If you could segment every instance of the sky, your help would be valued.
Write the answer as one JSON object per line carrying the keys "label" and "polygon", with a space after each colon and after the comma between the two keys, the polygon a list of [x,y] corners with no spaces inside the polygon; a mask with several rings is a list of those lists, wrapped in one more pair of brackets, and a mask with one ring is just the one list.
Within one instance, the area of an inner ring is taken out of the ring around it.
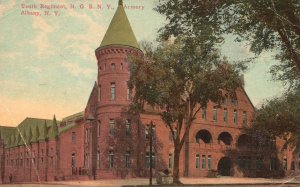
{"label": "sky", "polygon": [[[84,110],[97,75],[97,63],[94,51],[99,47],[103,37],[117,7],[118,0],[53,0],[49,1],[41,0],[12,0],[6,1],[0,0],[0,107],[0,125],[15,126],[27,117],[51,119],[55,113],[57,120]],[[278,63],[274,59],[274,52],[265,52],[253,63],[245,74],[245,89],[253,104],[258,107],[267,99],[279,96],[283,91],[282,85],[271,80],[271,76],[268,72],[271,65]],[[138,41],[153,41],[157,38],[158,29],[166,23],[165,18],[153,10],[158,0],[124,0],[125,11]],[[254,56],[245,43],[236,43],[233,36],[226,36],[225,41],[221,49],[222,54],[227,56],[229,60],[239,60]],[[89,8],[90,4],[93,8]]]}

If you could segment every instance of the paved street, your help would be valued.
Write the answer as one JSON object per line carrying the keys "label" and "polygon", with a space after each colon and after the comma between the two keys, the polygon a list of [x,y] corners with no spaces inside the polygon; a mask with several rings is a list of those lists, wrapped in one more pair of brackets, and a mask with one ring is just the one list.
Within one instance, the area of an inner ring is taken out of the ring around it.
{"label": "paved street", "polygon": [[[225,186],[232,186],[237,187],[241,186],[246,187],[251,187],[255,186],[264,187],[276,186],[281,187],[291,187],[300,186],[300,179],[291,178],[287,179],[275,179],[253,178],[245,178],[223,177],[218,178],[182,178],[181,181],[187,186],[207,186],[209,187],[216,186],[220,187]],[[112,187],[125,186],[148,185],[149,183],[148,179],[143,178],[143,179],[139,178],[139,179],[112,180],[87,181],[71,181],[57,182],[38,184],[9,184],[1,185],[1,187],[13,187],[17,186],[24,187],[51,187],[66,186],[85,187],[83,186],[92,187]],[[153,181],[155,185],[155,180],[153,180]]]}

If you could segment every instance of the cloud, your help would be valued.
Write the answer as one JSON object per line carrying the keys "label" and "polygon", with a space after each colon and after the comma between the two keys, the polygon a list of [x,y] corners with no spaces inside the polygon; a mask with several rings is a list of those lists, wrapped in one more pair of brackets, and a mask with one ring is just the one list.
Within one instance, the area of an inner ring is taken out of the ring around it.
{"label": "cloud", "polygon": [[64,60],[61,64],[61,66],[65,68],[68,72],[76,76],[83,75],[89,77],[92,75],[94,75],[94,69],[86,68],[81,67],[77,64],[65,61]]}
{"label": "cloud", "polygon": [[16,3],[16,0],[11,0],[6,2],[9,2],[5,4],[3,1],[1,1],[0,6],[0,17],[3,16],[8,15],[6,14],[10,14],[10,12],[14,7]]}
{"label": "cloud", "polygon": [[32,27],[37,30],[37,33],[35,38],[31,41],[29,41],[29,44],[36,46],[36,55],[41,58],[49,57],[55,54],[55,46],[49,42],[49,33],[53,32],[55,29],[55,28],[49,25],[44,18],[41,17],[37,17],[33,19],[32,23]]}
{"label": "cloud", "polygon": [[7,52],[1,51],[0,53],[0,57],[1,61],[8,60],[6,59],[14,60],[22,55],[22,53],[20,52],[11,52],[5,51]]}
{"label": "cloud", "polygon": [[[73,49],[75,49],[82,59],[86,59],[90,61],[95,61],[95,58],[94,51],[100,44],[102,37],[103,35],[104,37],[105,29],[101,24],[96,21],[92,19],[93,16],[88,15],[77,12],[75,10],[67,11],[67,15],[74,18],[79,22],[77,23],[82,23],[82,25],[86,27],[83,33],[81,34],[76,34],[70,33],[65,35],[64,39],[67,44],[66,48]],[[95,13],[95,12],[99,13],[96,11],[91,11],[91,13]],[[100,15],[95,16],[95,17],[100,18]]]}

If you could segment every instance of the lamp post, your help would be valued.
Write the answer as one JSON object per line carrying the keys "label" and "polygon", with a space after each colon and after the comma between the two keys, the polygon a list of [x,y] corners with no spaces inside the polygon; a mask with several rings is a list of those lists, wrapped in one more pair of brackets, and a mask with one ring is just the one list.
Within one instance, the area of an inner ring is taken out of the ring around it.
{"label": "lamp post", "polygon": [[150,169],[149,182],[150,187],[152,184],[152,142],[153,144],[152,140],[153,136],[152,132],[153,134],[152,130],[153,126],[153,122],[151,120],[150,125],[150,132],[149,134],[150,138],[149,142],[150,148]]}

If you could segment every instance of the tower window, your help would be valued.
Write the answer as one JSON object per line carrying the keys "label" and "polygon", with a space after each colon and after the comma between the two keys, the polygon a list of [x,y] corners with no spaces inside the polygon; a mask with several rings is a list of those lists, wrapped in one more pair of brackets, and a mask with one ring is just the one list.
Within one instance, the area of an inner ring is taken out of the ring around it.
{"label": "tower window", "polygon": [[120,69],[123,71],[124,67],[122,62],[121,65]]}
{"label": "tower window", "polygon": [[85,143],[88,143],[88,129],[86,127],[85,132]]}
{"label": "tower window", "polygon": [[127,88],[127,100],[131,100],[132,98],[132,92],[129,88],[128,85],[128,81],[126,82]]}
{"label": "tower window", "polygon": [[102,121],[98,120],[98,126],[97,130],[98,134],[97,132],[99,138],[100,134],[101,126],[101,122]]}
{"label": "tower window", "polygon": [[129,137],[131,132],[131,120],[127,119],[126,122],[126,137]]}
{"label": "tower window", "polygon": [[111,136],[114,136],[114,129],[115,123],[114,119],[110,119],[109,125],[110,127],[109,126],[110,130],[111,131],[109,131]]}
{"label": "tower window", "polygon": [[114,71],[115,71],[115,64],[113,62],[111,65],[111,70]]}
{"label": "tower window", "polygon": [[101,84],[99,84],[98,97],[98,101],[102,100],[101,99]]}
{"label": "tower window", "polygon": [[115,100],[116,95],[114,94],[116,94],[115,91],[115,87],[116,87],[114,82],[112,82],[111,85],[111,100]]}

